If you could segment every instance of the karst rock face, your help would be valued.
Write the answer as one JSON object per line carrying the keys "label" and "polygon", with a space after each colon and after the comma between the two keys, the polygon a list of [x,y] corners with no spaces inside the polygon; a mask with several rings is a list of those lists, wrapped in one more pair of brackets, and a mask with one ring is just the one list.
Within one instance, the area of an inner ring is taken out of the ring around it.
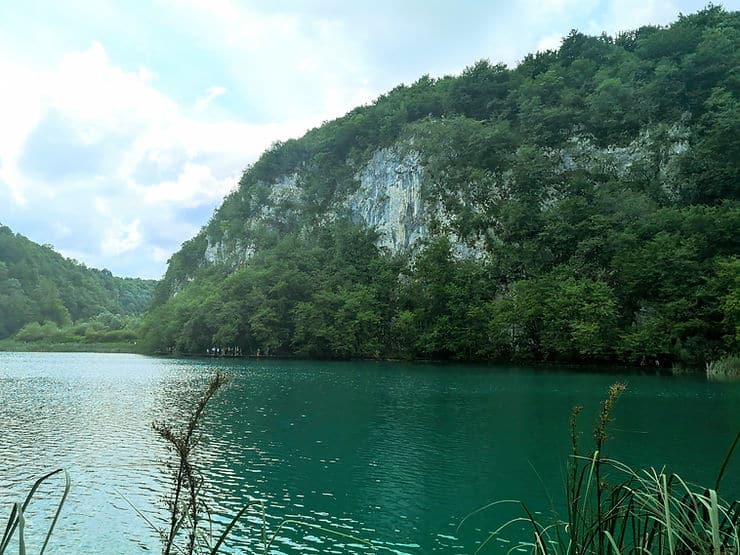
{"label": "karst rock face", "polygon": [[[455,214],[425,193],[431,185],[424,164],[424,154],[407,143],[400,143],[375,150],[366,162],[353,172],[354,190],[326,203],[320,221],[344,217],[375,230],[378,235],[377,245],[394,253],[422,248],[425,240],[434,235],[447,235],[458,257],[485,257],[485,237],[462,237],[454,225]],[[217,213],[210,225],[201,232],[197,266],[221,264],[235,268],[253,256],[260,246],[254,240],[255,230],[272,229],[276,232],[299,225],[309,234],[310,226],[304,217],[304,174],[299,170],[259,185],[268,192],[260,198],[251,198],[249,216],[237,223],[222,221],[227,217]],[[687,150],[689,129],[680,123],[657,130],[646,130],[627,145],[599,147],[588,136],[574,136],[558,149],[543,149],[559,171],[565,172],[579,168],[621,178],[637,164],[646,163],[656,165],[660,186],[668,197],[675,195],[678,160]],[[506,196],[511,188],[507,180],[511,178],[505,174],[491,181],[491,196]],[[557,191],[549,191],[543,198],[543,205],[559,202]],[[213,230],[222,228],[239,229],[238,233]],[[461,203],[474,203],[470,199],[460,198]],[[656,145],[659,140],[662,146],[659,150]]]}
{"label": "karst rock face", "polygon": [[428,236],[428,209],[422,200],[422,188],[424,173],[419,154],[415,152],[400,154],[397,149],[385,148],[375,152],[369,162],[357,175],[360,187],[345,201],[354,221],[374,228],[379,234],[379,246],[385,247],[395,252],[412,248],[418,240]]}

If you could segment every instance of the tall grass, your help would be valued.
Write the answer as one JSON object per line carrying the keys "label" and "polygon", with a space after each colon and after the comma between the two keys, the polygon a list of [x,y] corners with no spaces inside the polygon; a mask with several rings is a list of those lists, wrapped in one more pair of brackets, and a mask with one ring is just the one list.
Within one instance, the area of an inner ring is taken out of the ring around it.
{"label": "tall grass", "polygon": [[688,483],[677,475],[653,468],[637,471],[622,463],[602,456],[613,407],[624,389],[622,384],[614,384],[602,404],[594,431],[595,448],[590,456],[581,456],[576,422],[582,408],[576,406],[571,417],[571,436],[572,450],[566,478],[566,519],[545,523],[538,521],[523,502],[505,501],[519,505],[524,514],[503,524],[478,547],[476,553],[482,552],[495,537],[503,535],[511,525],[524,522],[531,527],[531,540],[518,543],[509,552],[519,549],[537,555],[625,555],[629,554],[674,555],[740,555],[740,503],[726,501],[720,497],[718,491],[728,464],[740,440],[739,431],[723,462],[713,489]]}
{"label": "tall grass", "polygon": [[66,470],[62,469],[57,469],[38,479],[33,485],[26,497],[23,503],[15,503],[12,508],[0,544],[0,555],[3,555],[10,547],[13,538],[17,532],[18,555],[25,555],[26,551],[25,526],[25,514],[38,489],[43,483],[57,475],[63,473],[65,480],[64,488],[55,512],[44,539],[39,555],[43,555],[48,545],[49,541],[67,497],[70,489],[70,479]]}
{"label": "tall grass", "polygon": [[740,381],[740,355],[727,355],[717,360],[707,364],[706,369],[707,378],[711,381]]}

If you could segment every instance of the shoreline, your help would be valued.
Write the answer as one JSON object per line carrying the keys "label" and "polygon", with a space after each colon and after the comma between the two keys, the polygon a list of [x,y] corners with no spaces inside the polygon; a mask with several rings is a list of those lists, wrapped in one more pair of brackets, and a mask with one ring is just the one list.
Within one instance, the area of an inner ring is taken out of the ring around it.
{"label": "shoreline", "polygon": [[125,342],[97,343],[45,343],[40,345],[5,339],[0,341],[0,352],[45,352],[49,353],[58,352],[103,353],[146,354],[141,348],[137,349],[137,345]]}
{"label": "shoreline", "polygon": [[530,367],[545,371],[578,371],[600,373],[623,371],[632,374],[653,374],[665,376],[696,375],[706,375],[705,370],[701,368],[685,368],[678,372],[668,367],[656,366],[637,366],[623,363],[589,362],[573,362],[498,360],[413,359],[404,359],[387,357],[352,359],[312,358],[287,355],[260,355],[252,354],[230,355],[215,355],[159,352],[148,352],[131,343],[52,343],[38,345],[10,340],[0,340],[0,352],[72,353],[129,354],[136,354],[161,358],[187,358],[209,360],[235,360],[308,361],[338,363],[347,362],[392,363],[455,365],[471,367],[490,366],[498,367],[509,365]]}

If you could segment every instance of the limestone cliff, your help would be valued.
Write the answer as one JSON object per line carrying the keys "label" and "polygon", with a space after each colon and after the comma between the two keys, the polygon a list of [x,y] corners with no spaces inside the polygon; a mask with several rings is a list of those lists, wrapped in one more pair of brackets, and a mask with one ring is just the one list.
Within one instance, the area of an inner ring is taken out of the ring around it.
{"label": "limestone cliff", "polygon": [[402,155],[397,149],[385,148],[375,152],[370,160],[356,176],[360,186],[345,202],[353,220],[373,228],[379,233],[379,246],[385,247],[395,252],[412,248],[419,239],[425,238],[428,234],[428,213],[430,209],[422,199],[422,186],[424,179],[424,173],[420,155],[417,151]]}
{"label": "limestone cliff", "polygon": [[[355,189],[343,198],[335,199],[326,209],[322,221],[348,215],[353,222],[371,227],[378,232],[378,246],[393,252],[411,251],[418,247],[432,234],[443,234],[450,238],[458,255],[480,257],[485,253],[485,237],[462,237],[455,225],[455,216],[439,202],[431,199],[425,192],[431,186],[425,171],[423,154],[405,142],[376,150],[353,175]],[[587,135],[574,136],[558,149],[543,149],[561,173],[581,169],[621,179],[641,164],[649,166],[657,174],[659,185],[668,196],[676,197],[678,160],[687,150],[689,129],[682,123],[646,129],[627,145],[600,147]],[[213,226],[205,229],[205,244],[200,265],[225,264],[235,268],[253,255],[258,247],[253,235],[266,229],[282,229],[301,221],[305,203],[302,172],[298,171],[283,176],[264,186],[268,190],[264,201],[253,206],[251,216],[241,223],[241,235],[231,237],[228,232],[213,233]],[[511,176],[505,172],[492,178],[490,196],[503,198],[511,196]],[[550,191],[543,195],[542,208],[558,202],[558,191]],[[457,200],[476,211],[475,200],[462,197]],[[310,232],[307,224],[303,222],[304,232]]]}

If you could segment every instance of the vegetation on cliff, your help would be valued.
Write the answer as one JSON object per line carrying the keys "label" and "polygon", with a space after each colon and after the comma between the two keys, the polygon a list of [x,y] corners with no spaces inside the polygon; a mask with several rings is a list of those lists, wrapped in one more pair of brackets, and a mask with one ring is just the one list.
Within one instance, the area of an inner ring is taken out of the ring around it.
{"label": "vegetation on cliff", "polygon": [[[228,197],[205,228],[173,256],[143,327],[149,349],[201,353],[213,346],[240,346],[243,353],[329,357],[383,357],[589,361],[698,366],[737,350],[740,339],[740,209],[740,107],[737,69],[740,65],[740,14],[711,6],[663,28],[648,26],[613,37],[570,32],[558,50],[528,55],[514,70],[482,60],[455,77],[421,78],[306,134],[303,138],[276,144],[244,173],[237,190]],[[421,197],[429,215],[427,235],[414,250],[393,253],[379,246],[378,230],[366,227],[347,206],[347,197],[358,189],[358,173],[381,148],[418,153],[423,179]]]}

